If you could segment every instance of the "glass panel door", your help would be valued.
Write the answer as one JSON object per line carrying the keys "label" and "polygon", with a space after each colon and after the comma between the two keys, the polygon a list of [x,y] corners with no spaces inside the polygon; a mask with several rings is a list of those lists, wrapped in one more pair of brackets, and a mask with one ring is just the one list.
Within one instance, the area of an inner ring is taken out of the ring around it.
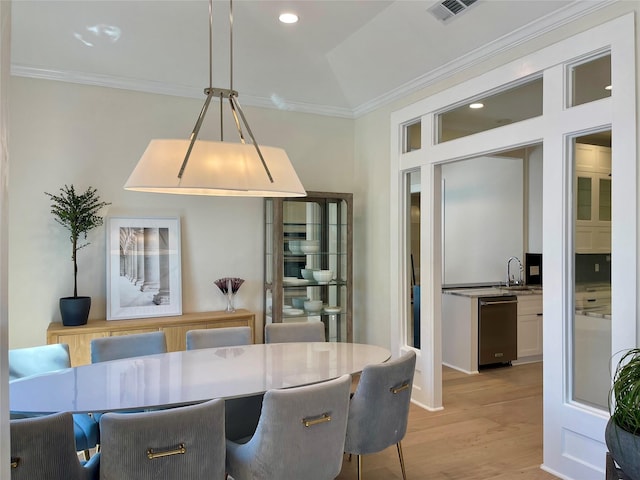
{"label": "glass panel door", "polygon": [[574,229],[574,276],[573,288],[574,300],[572,366],[571,399],[604,410],[608,410],[608,395],[610,382],[611,334],[611,191],[610,162],[602,162],[602,158],[611,158],[611,131],[575,138],[573,152],[579,152],[579,159],[574,155],[573,167],[575,180]]}
{"label": "glass panel door", "polygon": [[421,210],[420,206],[421,200],[421,180],[420,171],[411,171],[406,174],[406,190],[407,194],[406,199],[407,203],[406,238],[408,240],[407,257],[409,275],[407,292],[409,292],[409,313],[406,317],[407,319],[406,332],[406,345],[420,349],[420,238]]}

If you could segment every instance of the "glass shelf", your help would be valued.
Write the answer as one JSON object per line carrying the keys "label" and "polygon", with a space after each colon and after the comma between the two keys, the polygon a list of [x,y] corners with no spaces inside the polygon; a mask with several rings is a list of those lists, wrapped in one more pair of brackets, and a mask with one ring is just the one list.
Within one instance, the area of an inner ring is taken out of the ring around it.
{"label": "glass shelf", "polygon": [[[319,222],[304,222],[300,223],[296,222],[286,222],[282,224],[285,228],[289,226],[299,227],[314,226],[323,226],[325,225]],[[327,223],[326,226],[331,227],[347,227],[347,223]]]}
{"label": "glass shelf", "polygon": [[[300,318],[304,317],[331,316],[339,316],[347,314],[343,311],[335,313],[336,312],[323,312],[325,311],[317,312],[310,312],[304,311],[303,313],[297,314],[291,314],[291,315],[283,313],[282,315],[284,319]],[[271,312],[267,312],[267,316],[272,316]]]}
{"label": "glass shelf", "polygon": [[284,254],[285,262],[289,258],[294,258],[298,259],[299,257],[308,256],[324,256],[329,255],[346,256],[348,252],[325,252],[303,253],[292,253],[284,250]]}

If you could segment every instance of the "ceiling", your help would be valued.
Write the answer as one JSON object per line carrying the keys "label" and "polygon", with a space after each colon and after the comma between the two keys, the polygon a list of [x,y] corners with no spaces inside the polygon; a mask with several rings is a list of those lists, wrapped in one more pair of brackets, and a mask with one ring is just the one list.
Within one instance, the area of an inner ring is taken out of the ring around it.
{"label": "ceiling", "polygon": [[[480,0],[461,14],[443,23],[427,10],[437,2],[429,0],[319,0],[236,0],[233,5],[234,21],[233,87],[240,92],[240,104],[253,105],[347,117],[354,117],[427,85],[463,67],[528,39],[538,31],[548,31],[608,3],[604,0],[586,2],[569,0]],[[12,0],[12,74],[160,93],[204,98],[202,91],[209,83],[208,46],[208,2],[204,0]],[[215,0],[213,9],[214,17],[213,87],[229,88],[229,3]],[[278,15],[285,10],[295,11],[301,19],[296,25],[286,25],[278,22]]]}

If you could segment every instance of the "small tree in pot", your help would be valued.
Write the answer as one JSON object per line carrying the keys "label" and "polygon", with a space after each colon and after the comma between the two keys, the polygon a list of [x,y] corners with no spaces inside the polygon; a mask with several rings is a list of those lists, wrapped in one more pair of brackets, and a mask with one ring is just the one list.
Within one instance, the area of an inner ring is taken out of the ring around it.
{"label": "small tree in pot", "polygon": [[608,449],[615,460],[629,478],[636,480],[640,480],[640,348],[635,348],[627,351],[623,354],[618,363],[615,371],[609,400],[610,404],[611,417],[606,427],[605,438]]}
{"label": "small tree in pot", "polygon": [[79,297],[77,291],[77,275],[78,271],[77,258],[77,251],[90,244],[86,240],[89,231],[103,224],[103,218],[97,214],[99,210],[110,203],[100,201],[96,188],[90,187],[83,193],[77,194],[73,185],[69,186],[66,185],[60,189],[60,193],[56,195],[44,192],[51,200],[51,211],[56,221],[70,232],[70,240],[72,244],[72,258],[74,269],[74,292],[73,297],[65,297],[60,299],[60,308],[63,325],[81,325],[87,322],[91,301],[91,297]]}

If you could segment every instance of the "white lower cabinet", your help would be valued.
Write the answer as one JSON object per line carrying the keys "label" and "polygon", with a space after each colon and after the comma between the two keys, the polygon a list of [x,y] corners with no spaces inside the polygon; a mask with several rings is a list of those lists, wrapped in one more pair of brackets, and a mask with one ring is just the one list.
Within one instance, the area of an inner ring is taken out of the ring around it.
{"label": "white lower cabinet", "polygon": [[517,355],[519,360],[525,357],[541,356],[543,352],[543,342],[542,338],[543,326],[543,317],[542,294],[528,294],[526,295],[518,295],[518,307],[517,320],[518,324],[517,343]]}

